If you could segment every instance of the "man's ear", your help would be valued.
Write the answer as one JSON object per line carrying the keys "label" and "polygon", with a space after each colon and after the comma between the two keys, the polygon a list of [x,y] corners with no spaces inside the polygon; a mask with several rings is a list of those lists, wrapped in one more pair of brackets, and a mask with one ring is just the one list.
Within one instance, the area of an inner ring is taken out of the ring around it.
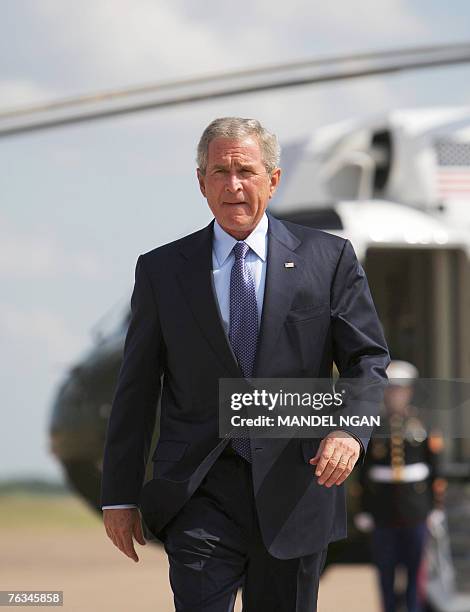
{"label": "man's ear", "polygon": [[280,180],[281,174],[281,168],[276,168],[271,175],[270,180],[270,191],[269,198],[272,198],[276,190]]}
{"label": "man's ear", "polygon": [[201,192],[204,197],[206,197],[205,182],[205,176],[198,167],[197,169],[197,176],[200,189]]}

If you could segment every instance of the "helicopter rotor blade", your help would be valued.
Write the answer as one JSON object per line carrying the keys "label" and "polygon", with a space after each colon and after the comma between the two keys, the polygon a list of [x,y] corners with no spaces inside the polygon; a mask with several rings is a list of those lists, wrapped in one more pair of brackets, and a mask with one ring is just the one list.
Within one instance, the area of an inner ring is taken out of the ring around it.
{"label": "helicopter rotor blade", "polygon": [[271,65],[257,68],[220,73],[129,88],[101,92],[0,112],[0,138],[54,128],[193,103],[236,96],[284,89],[413,70],[460,64],[470,62],[470,43],[455,44],[380,51]]}

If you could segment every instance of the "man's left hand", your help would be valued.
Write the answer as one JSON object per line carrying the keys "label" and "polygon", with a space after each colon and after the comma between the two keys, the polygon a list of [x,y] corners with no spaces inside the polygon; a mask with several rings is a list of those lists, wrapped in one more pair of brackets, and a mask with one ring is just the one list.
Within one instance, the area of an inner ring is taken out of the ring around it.
{"label": "man's left hand", "polygon": [[321,442],[316,455],[308,462],[312,465],[316,465],[315,475],[318,477],[318,484],[329,487],[334,484],[338,485],[342,484],[352,471],[355,464],[359,457],[361,448],[360,443],[352,436],[346,432],[342,431],[332,431]]}

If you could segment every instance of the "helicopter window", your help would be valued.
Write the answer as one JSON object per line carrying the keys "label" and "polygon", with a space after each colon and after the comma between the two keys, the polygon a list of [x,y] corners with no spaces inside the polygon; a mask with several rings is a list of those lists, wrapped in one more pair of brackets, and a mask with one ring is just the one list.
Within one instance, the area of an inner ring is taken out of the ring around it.
{"label": "helicopter window", "polygon": [[376,169],[374,177],[374,191],[382,191],[386,186],[390,173],[392,162],[393,146],[391,134],[389,130],[382,130],[374,133],[371,142],[371,146],[376,165]]}

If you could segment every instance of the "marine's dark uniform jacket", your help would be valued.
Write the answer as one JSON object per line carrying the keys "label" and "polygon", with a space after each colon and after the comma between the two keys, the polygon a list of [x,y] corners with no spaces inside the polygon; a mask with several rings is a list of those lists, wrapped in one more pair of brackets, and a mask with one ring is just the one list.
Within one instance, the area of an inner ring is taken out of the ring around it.
{"label": "marine's dark uniform jacket", "polygon": [[372,514],[376,525],[392,527],[411,527],[426,520],[429,513],[437,504],[437,498],[433,489],[433,483],[439,475],[440,455],[440,445],[437,434],[428,432],[419,418],[413,415],[414,409],[410,406],[410,415],[403,417],[394,417],[386,420],[382,433],[388,432],[387,437],[373,437],[370,441],[367,454],[360,471],[360,481],[362,488],[362,511]]}

